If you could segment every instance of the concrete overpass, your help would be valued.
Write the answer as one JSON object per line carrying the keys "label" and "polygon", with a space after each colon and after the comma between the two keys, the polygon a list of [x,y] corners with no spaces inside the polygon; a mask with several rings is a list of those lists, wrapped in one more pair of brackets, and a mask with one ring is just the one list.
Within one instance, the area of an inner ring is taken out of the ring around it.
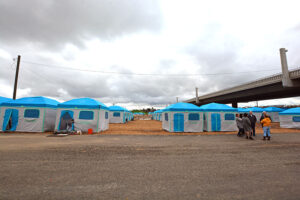
{"label": "concrete overpass", "polygon": [[237,107],[238,103],[245,102],[281,98],[296,97],[300,96],[300,68],[290,71],[288,71],[286,55],[287,50],[281,47],[280,51],[282,68],[282,73],[267,77],[251,82],[234,87],[223,90],[198,97],[198,92],[196,88],[196,97],[185,101],[185,102],[192,103],[197,105],[201,105],[213,102],[221,103],[226,104],[231,103],[233,107]]}

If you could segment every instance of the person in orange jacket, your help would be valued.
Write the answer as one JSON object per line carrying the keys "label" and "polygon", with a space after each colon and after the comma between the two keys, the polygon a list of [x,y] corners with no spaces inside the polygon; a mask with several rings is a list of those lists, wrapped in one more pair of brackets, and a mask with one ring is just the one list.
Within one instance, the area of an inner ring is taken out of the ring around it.
{"label": "person in orange jacket", "polygon": [[270,131],[271,121],[270,116],[268,116],[265,112],[265,116],[264,119],[261,120],[261,123],[263,126],[264,135],[263,140],[266,140],[266,137],[269,141],[270,139]]}

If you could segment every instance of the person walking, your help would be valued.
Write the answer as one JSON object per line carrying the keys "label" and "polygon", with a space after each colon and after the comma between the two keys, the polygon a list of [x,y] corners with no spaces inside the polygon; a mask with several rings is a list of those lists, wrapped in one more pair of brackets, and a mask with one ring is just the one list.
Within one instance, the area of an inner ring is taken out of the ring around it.
{"label": "person walking", "polygon": [[243,127],[242,114],[238,115],[240,114],[236,114],[236,122],[238,130],[239,130],[237,136],[241,137],[242,136],[244,132]]}
{"label": "person walking", "polygon": [[243,128],[246,135],[246,139],[250,139],[253,140],[252,135],[251,137],[252,129],[251,122],[249,118],[248,119],[248,114],[246,113],[244,113],[242,120]]}
{"label": "person walking", "polygon": [[270,115],[269,117],[266,113],[264,119],[262,119],[260,123],[264,126],[263,127],[264,135],[263,140],[266,140],[266,137],[269,141],[270,139],[270,128],[271,122]]}
{"label": "person walking", "polygon": [[251,112],[250,110],[249,115],[248,117],[251,123],[252,133],[253,136],[255,136],[255,127],[257,120],[255,114],[254,116],[252,110]]}

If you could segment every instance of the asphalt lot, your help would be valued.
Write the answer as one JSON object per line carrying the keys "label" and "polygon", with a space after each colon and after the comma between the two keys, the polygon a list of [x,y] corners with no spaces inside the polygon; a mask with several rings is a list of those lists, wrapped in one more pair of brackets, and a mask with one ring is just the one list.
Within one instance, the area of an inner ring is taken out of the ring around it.
{"label": "asphalt lot", "polygon": [[272,141],[261,141],[261,134],[253,141],[248,140],[231,135],[168,136],[137,136],[115,135],[92,135],[57,137],[49,137],[38,134],[0,134],[0,199],[152,199],[290,199],[300,199],[300,134],[287,133],[289,134],[273,134]]}

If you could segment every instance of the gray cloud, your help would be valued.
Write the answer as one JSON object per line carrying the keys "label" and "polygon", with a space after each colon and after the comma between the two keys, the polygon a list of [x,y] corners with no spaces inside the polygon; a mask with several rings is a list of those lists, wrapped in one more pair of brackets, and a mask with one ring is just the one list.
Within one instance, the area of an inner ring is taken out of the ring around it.
{"label": "gray cloud", "polygon": [[[71,71],[57,68],[45,67],[26,63],[22,63],[21,66],[18,89],[30,89],[28,96],[48,96],[64,100],[68,100],[74,98],[84,97],[99,98],[105,101],[105,103],[110,103],[114,102],[119,103],[125,103],[130,102],[137,103],[160,104],[166,104],[175,102],[176,97],[180,97],[190,89],[191,93],[194,94],[194,88],[199,81],[196,77],[188,77],[148,76],[116,75],[112,74],[104,74],[92,72]],[[10,69],[5,75],[11,77],[7,80],[3,75],[1,79],[6,81],[7,84],[12,86],[14,74],[14,69]],[[116,70],[120,72],[133,73],[128,69],[126,69],[119,66],[113,66],[112,71]],[[207,86],[203,84],[200,88],[204,90]],[[2,76],[4,71],[1,67],[0,72]],[[49,66],[53,62],[49,59],[48,59]],[[38,61],[44,59],[37,56]]]}
{"label": "gray cloud", "polygon": [[157,0],[103,0],[99,1],[95,0],[66,0],[62,1],[54,0],[45,1],[35,0],[27,0],[25,1],[13,0],[7,1],[0,1],[0,43],[16,45],[15,44],[33,43],[33,45],[48,48],[46,49],[63,47],[66,43],[72,43],[76,45],[82,46],[85,40],[93,38],[98,38],[109,39],[138,31],[145,30],[156,31],[160,29],[160,9]]}
{"label": "gray cloud", "polygon": [[[94,72],[74,71],[35,65],[21,62],[21,67],[19,83],[19,89],[29,89],[28,96],[47,96],[64,100],[82,97],[89,97],[99,99],[106,103],[165,104],[174,103],[177,96],[182,100],[194,97],[195,87],[199,88],[200,95],[241,84],[274,73],[273,71],[256,73],[236,74],[238,72],[260,70],[262,65],[280,65],[277,48],[274,57],[267,58],[263,55],[249,55],[249,60],[241,60],[240,52],[247,46],[246,42],[222,32],[222,26],[217,23],[209,23],[203,30],[197,41],[183,47],[178,51],[191,63],[196,63],[198,67],[197,74],[210,74],[233,73],[233,74],[193,76],[144,76],[104,74]],[[72,52],[67,51],[64,55],[60,49],[70,43],[76,45],[80,51],[88,39],[97,38],[108,40],[140,31],[161,31],[162,22],[159,4],[156,0],[120,0],[82,1],[78,0],[50,1],[29,0],[25,1],[9,0],[11,1],[0,1],[0,40],[1,48],[13,55],[17,55],[20,51],[25,60],[33,61],[50,65],[55,65],[62,61],[62,63],[71,63],[76,59]],[[295,28],[279,41],[274,41],[274,48],[286,47],[290,50],[288,56],[290,64],[299,63],[299,28]],[[167,57],[162,55],[158,64],[149,69],[150,73],[173,74],[190,74],[188,65],[179,70],[176,66],[181,66],[180,59]],[[10,67],[12,61],[0,59],[0,84],[11,85],[11,91],[14,79],[14,68]],[[134,73],[129,66],[112,65],[107,71],[113,71],[123,73]],[[54,51],[59,53],[53,55]],[[269,51],[264,49],[260,51]],[[160,48],[159,44],[156,48]]]}

